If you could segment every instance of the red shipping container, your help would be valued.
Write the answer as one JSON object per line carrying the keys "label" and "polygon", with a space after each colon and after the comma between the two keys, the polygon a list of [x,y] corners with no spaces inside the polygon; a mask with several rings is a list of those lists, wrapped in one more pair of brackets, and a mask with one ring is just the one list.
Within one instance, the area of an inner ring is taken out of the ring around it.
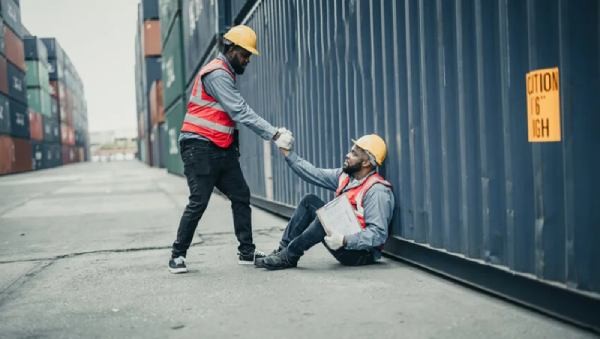
{"label": "red shipping container", "polygon": [[30,110],[29,113],[30,134],[30,138],[33,140],[39,141],[43,141],[43,137],[44,135],[42,115],[33,111]]}
{"label": "red shipping container", "polygon": [[61,149],[62,151],[62,160],[64,165],[69,164],[74,162],[75,156],[74,147],[66,145],[63,145]]}
{"label": "red shipping container", "polygon": [[2,56],[0,54],[0,92],[4,93],[4,94],[8,95],[8,83],[7,64],[6,59]]}
{"label": "red shipping container", "polygon": [[143,22],[143,43],[144,55],[145,57],[152,56],[160,56],[162,50],[161,46],[160,23],[158,20],[149,20]]}
{"label": "red shipping container", "polygon": [[26,66],[24,54],[24,48],[23,41],[16,36],[9,27],[5,25],[4,28],[5,53],[8,60],[16,66],[22,71],[26,72]]}
{"label": "red shipping container", "polygon": [[50,93],[52,97],[58,98],[58,93],[59,95],[58,88],[58,82],[56,81],[50,81]]}
{"label": "red shipping container", "polygon": [[165,115],[163,101],[163,96],[162,81],[158,80],[152,83],[149,96],[151,117],[152,122],[152,126],[154,126],[165,121]]}
{"label": "red shipping container", "polygon": [[7,136],[0,136],[0,174],[4,174],[28,171],[32,170],[32,147],[30,141],[25,139],[14,138]]}

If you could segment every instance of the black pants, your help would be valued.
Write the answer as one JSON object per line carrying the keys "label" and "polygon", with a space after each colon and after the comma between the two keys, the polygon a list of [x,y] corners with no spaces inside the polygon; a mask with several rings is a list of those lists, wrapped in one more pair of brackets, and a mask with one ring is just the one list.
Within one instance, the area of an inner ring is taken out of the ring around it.
{"label": "black pants", "polygon": [[318,218],[316,216],[316,210],[325,204],[320,198],[312,194],[304,196],[296,209],[283,234],[280,243],[280,248],[285,249],[288,256],[292,261],[296,261],[309,249],[320,242],[322,242],[331,254],[335,257],[337,261],[343,265],[352,266],[358,266],[371,264],[375,262],[374,255],[372,250],[350,250],[342,247],[337,250],[330,249],[324,241],[326,233]]}
{"label": "black pants", "polygon": [[184,165],[184,171],[190,192],[189,201],[180,220],[176,241],[172,244],[172,257],[185,256],[190,245],[197,226],[209,202],[214,187],[216,187],[230,199],[233,216],[235,234],[239,242],[238,251],[243,254],[253,253],[255,249],[252,237],[250,198],[250,192],[240,167],[238,148],[234,145],[226,149],[220,148],[210,142],[197,139],[186,139],[181,142],[180,149],[181,155]]}

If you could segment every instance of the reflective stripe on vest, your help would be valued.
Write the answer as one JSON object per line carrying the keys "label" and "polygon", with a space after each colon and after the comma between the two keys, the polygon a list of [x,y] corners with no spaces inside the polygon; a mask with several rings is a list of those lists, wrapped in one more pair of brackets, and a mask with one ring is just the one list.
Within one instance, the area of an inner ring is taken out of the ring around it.
{"label": "reflective stripe on vest", "polygon": [[228,148],[233,142],[235,127],[235,123],[219,102],[216,99],[205,92],[202,82],[202,77],[211,72],[220,69],[225,71],[235,80],[235,75],[228,67],[225,61],[218,59],[214,59],[202,68],[196,77],[188,103],[187,110],[181,130],[183,132],[192,132],[204,136],[216,145],[222,148]]}
{"label": "reflective stripe on vest", "polygon": [[212,129],[223,133],[232,134],[234,133],[235,128],[222,125],[216,123],[196,116],[190,114],[186,114],[184,120],[186,122]]}
{"label": "reflective stripe on vest", "polygon": [[217,110],[221,111],[225,111],[223,107],[217,102],[213,102],[206,100],[205,100],[200,97],[191,95],[193,96],[190,97],[190,102],[192,102],[195,104],[200,106],[211,107]]}

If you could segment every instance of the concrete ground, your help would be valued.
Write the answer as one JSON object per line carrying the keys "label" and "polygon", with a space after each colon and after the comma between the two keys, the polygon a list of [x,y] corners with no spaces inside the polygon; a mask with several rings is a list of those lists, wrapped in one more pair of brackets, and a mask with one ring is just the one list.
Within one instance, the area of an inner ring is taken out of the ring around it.
{"label": "concrete ground", "polygon": [[[272,272],[237,264],[236,245],[228,201],[214,194],[188,256],[189,274],[175,275],[168,273],[167,264],[179,217],[186,203],[187,189],[184,179],[136,162],[76,164],[49,170],[0,177],[0,338],[68,337],[103,338],[157,338],[174,337],[207,338],[496,338],[590,338],[595,335],[556,320],[473,290],[396,261],[385,259],[380,264],[361,268],[342,267],[319,245],[307,253],[296,269]],[[268,251],[275,247],[286,221],[254,207],[253,214],[255,241],[260,249]]]}

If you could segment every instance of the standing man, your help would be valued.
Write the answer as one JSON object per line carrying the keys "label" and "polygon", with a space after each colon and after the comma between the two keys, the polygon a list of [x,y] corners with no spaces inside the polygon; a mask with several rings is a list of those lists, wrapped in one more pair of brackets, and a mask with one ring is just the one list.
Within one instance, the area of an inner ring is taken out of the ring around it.
{"label": "standing man", "polygon": [[355,234],[345,235],[334,233],[327,235],[315,212],[326,204],[316,196],[311,194],[304,197],[295,211],[284,232],[278,248],[270,255],[256,261],[255,266],[273,270],[296,267],[299,259],[310,247],[322,242],[332,255],[343,265],[354,266],[371,264],[381,258],[381,251],[388,235],[388,227],[392,217],[395,203],[390,183],[377,173],[377,166],[383,164],[387,151],[384,139],[372,133],[353,141],[354,145],[345,157],[343,168],[333,169],[325,169],[317,168],[293,152],[282,150],[291,169],[305,181],[336,192],[336,196],[346,195],[351,204],[357,219],[361,226],[361,231]]}
{"label": "standing man", "polygon": [[201,68],[194,82],[179,140],[181,156],[184,164],[184,171],[190,192],[189,200],[180,221],[176,239],[172,246],[172,253],[168,269],[173,273],[187,273],[185,259],[198,223],[207,206],[215,186],[229,198],[233,214],[235,234],[239,242],[238,257],[240,264],[253,264],[255,259],[264,257],[264,253],[256,250],[252,237],[250,198],[250,192],[240,167],[236,123],[241,123],[266,140],[272,140],[279,148],[290,149],[293,142],[292,134],[284,128],[278,129],[259,116],[255,112],[246,102],[236,86],[236,75],[243,74],[252,54],[258,55],[256,33],[249,27],[241,25],[231,28],[223,37],[222,52],[214,59]]}

